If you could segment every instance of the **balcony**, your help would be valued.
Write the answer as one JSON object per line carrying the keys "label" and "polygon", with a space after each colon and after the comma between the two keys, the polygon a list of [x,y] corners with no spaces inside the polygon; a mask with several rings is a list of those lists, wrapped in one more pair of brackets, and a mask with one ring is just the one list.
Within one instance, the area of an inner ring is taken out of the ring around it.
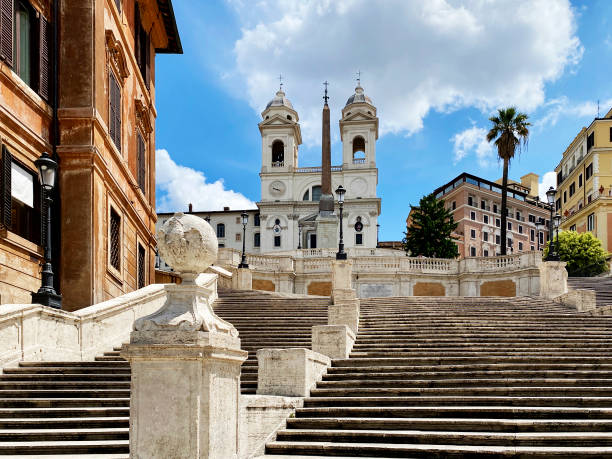
{"label": "balcony", "polygon": [[284,167],[284,161],[275,161],[277,162],[272,162],[272,166],[273,168],[280,167]]}
{"label": "balcony", "polygon": [[353,158],[352,162],[354,163],[352,164],[364,164],[366,163],[366,159],[364,158]]}

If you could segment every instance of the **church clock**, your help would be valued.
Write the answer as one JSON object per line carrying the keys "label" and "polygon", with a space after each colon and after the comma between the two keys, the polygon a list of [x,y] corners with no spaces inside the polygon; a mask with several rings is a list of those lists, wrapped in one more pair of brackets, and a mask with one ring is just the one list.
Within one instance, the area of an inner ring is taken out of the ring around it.
{"label": "church clock", "polygon": [[285,193],[286,189],[286,186],[284,182],[276,180],[270,184],[269,189],[270,194],[274,196],[281,196]]}

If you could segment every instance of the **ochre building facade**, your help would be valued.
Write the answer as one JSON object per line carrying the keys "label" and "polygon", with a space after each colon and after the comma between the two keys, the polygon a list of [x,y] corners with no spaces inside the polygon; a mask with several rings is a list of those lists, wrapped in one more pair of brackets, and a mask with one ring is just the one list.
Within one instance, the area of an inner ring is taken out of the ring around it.
{"label": "ochre building facade", "polygon": [[34,162],[46,150],[59,163],[58,176],[53,193],[53,265],[56,276],[56,289],[63,295],[63,309],[75,310],[131,291],[154,281],[155,233],[155,56],[159,53],[182,53],[171,0],[60,0],[56,3],[42,0],[2,1],[2,37],[0,57],[0,141],[2,145],[2,223],[0,231],[0,303],[30,303],[32,293],[39,289],[42,258],[41,192]]}

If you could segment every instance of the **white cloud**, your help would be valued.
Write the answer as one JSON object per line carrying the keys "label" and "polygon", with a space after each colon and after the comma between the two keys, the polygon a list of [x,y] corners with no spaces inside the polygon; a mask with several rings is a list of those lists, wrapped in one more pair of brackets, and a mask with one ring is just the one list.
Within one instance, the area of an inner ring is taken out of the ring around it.
{"label": "white cloud", "polygon": [[[561,117],[569,117],[581,119],[592,119],[598,116],[598,105],[597,101],[592,101],[572,102],[565,96],[547,101],[543,106],[544,115],[534,122],[534,126],[541,130],[548,126],[555,126]],[[599,100],[599,115],[604,116],[612,105],[612,99]]]}
{"label": "white cloud", "polygon": [[541,178],[541,182],[539,184],[538,190],[539,196],[541,201],[547,202],[546,191],[552,186],[554,189],[556,186],[556,173],[553,171],[549,171],[544,174]]}
{"label": "white cloud", "polygon": [[157,149],[156,154],[156,185],[162,193],[158,197],[157,212],[186,211],[190,202],[195,210],[223,210],[223,206],[228,206],[232,209],[243,209],[256,208],[255,204],[243,195],[232,190],[226,190],[221,179],[209,184],[204,174],[200,171],[176,164],[165,149]]}
{"label": "white cloud", "polygon": [[278,75],[283,73],[287,95],[300,115],[305,143],[320,142],[320,112],[323,80],[330,81],[331,110],[336,118],[348,97],[353,93],[355,71],[363,70],[362,83],[366,92],[380,109],[381,131],[410,135],[422,128],[424,118],[432,109],[446,112],[465,107],[476,107],[484,111],[511,104],[530,112],[545,102],[544,84],[560,77],[566,69],[579,62],[583,50],[576,33],[575,13],[568,0],[500,0],[496,1],[468,0],[227,0],[235,9],[242,28],[242,36],[235,44],[236,69],[233,77],[226,81],[238,95],[245,97],[258,113],[274,95]]}
{"label": "white cloud", "polygon": [[495,150],[494,145],[486,140],[487,130],[476,126],[470,128],[455,134],[450,140],[453,142],[454,158],[454,164],[460,161],[467,156],[471,151],[475,153],[480,167],[487,167],[492,165],[495,155]]}

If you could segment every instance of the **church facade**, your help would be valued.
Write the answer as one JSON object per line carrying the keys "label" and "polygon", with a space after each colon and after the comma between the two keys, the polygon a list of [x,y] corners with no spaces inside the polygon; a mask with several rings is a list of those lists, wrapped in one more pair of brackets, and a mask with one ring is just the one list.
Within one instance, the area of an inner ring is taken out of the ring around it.
{"label": "church facade", "polygon": [[[321,167],[299,167],[299,146],[302,142],[298,113],[280,89],[261,114],[263,119],[259,124],[262,142],[261,149],[261,199],[257,204],[258,210],[248,210],[249,216],[245,244],[247,253],[275,253],[310,248],[337,248],[337,236],[323,241],[321,235],[320,203],[322,194],[323,177],[326,171],[331,172],[331,191],[334,202],[334,210],[326,214],[326,223],[332,222],[334,234],[339,233],[338,202],[334,191],[341,184],[346,190],[343,212],[344,247],[376,248],[377,244],[377,222],[381,207],[381,200],[377,196],[378,170],[376,166],[376,146],[379,124],[375,106],[359,84],[341,112],[339,124],[342,146],[342,164],[332,166],[328,163],[330,155],[323,141],[322,163]],[[243,231],[238,217],[242,209],[227,209],[223,211],[191,211],[206,220],[216,229],[221,246],[242,250],[242,239],[237,235]],[[327,124],[323,121],[323,138],[329,138],[329,109],[325,103],[324,111],[328,111]],[[160,214],[158,224],[163,223],[172,213]]]}

